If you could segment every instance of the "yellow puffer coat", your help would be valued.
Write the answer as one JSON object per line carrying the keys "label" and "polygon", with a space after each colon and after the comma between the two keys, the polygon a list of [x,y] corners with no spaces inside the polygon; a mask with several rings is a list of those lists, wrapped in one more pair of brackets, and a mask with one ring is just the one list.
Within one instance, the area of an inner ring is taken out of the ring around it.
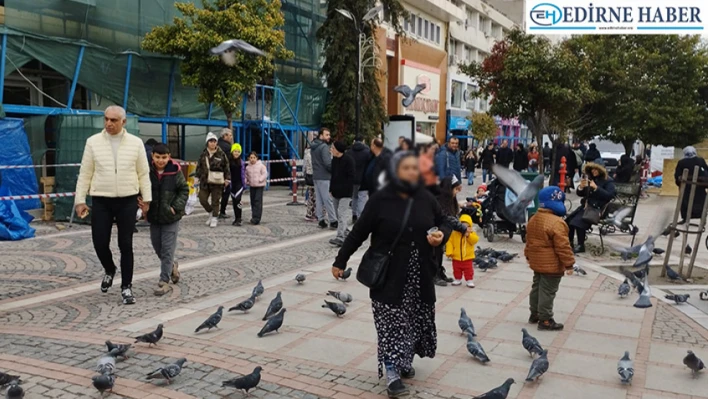
{"label": "yellow puffer coat", "polygon": [[[465,261],[475,259],[475,246],[479,239],[478,235],[473,230],[466,238],[461,232],[453,231],[446,245],[446,256],[458,261]],[[466,214],[460,216],[460,222],[468,224],[471,228],[473,225],[472,218]]]}

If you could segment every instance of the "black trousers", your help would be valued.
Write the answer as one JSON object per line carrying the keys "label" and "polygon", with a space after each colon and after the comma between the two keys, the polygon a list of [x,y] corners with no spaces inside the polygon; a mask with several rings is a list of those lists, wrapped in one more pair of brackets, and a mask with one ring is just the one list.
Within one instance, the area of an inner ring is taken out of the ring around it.
{"label": "black trousers", "polygon": [[98,258],[106,273],[112,275],[116,273],[117,268],[114,262],[110,246],[113,221],[117,224],[118,236],[118,245],[120,252],[120,264],[122,280],[121,288],[126,288],[132,286],[134,260],[133,247],[133,234],[138,206],[137,201],[138,195],[133,196],[111,198],[109,197],[92,197],[91,223],[92,227],[92,240]]}
{"label": "black trousers", "polygon": [[232,203],[234,211],[234,221],[242,221],[242,203],[241,205],[242,195],[244,190],[243,187],[236,187],[232,186],[232,190],[226,192],[230,194],[232,199]]}
{"label": "black trousers", "polygon": [[251,221],[255,224],[260,223],[262,215],[263,203],[263,197],[264,187],[250,187],[249,190],[251,207],[252,215]]}
{"label": "black trousers", "polygon": [[228,201],[231,194],[230,190],[227,189],[223,191],[223,192],[220,204],[220,214],[225,214],[227,206],[228,206]]}
{"label": "black trousers", "polygon": [[438,267],[438,277],[442,279],[443,279],[447,278],[446,273],[446,271],[443,265],[444,249],[445,245],[441,245],[439,246],[434,248],[434,257],[435,263]]}

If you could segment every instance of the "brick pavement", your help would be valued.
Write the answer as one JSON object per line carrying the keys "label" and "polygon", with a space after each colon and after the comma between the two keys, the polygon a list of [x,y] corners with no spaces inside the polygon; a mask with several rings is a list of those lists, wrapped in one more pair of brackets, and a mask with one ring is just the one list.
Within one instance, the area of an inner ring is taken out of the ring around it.
{"label": "brick pavement", "polygon": [[[119,364],[116,397],[137,398],[196,398],[243,397],[219,387],[220,380],[251,371],[256,364],[264,367],[263,384],[253,395],[265,398],[379,398],[385,387],[376,378],[375,337],[366,289],[354,281],[338,282],[331,279],[328,268],[335,251],[327,245],[318,229],[301,221],[304,209],[283,207],[269,211],[281,224],[248,229],[248,234],[221,237],[231,226],[206,230],[198,217],[186,224],[183,236],[198,244],[180,251],[190,266],[172,296],[158,299],[149,295],[154,281],[147,277],[135,283],[139,301],[135,307],[120,306],[116,290],[104,296],[97,289],[98,270],[88,268],[95,257],[84,233],[36,240],[45,244],[13,243],[0,246],[0,289],[21,286],[0,302],[0,370],[18,372],[26,379],[27,398],[96,396],[89,380],[105,339],[121,343],[161,322],[165,324],[165,337],[155,349],[138,345],[132,358]],[[508,376],[517,379],[509,398],[708,398],[708,380],[703,376],[694,380],[680,362],[688,347],[708,361],[708,332],[673,306],[653,299],[655,306],[647,310],[633,309],[634,298],[617,299],[615,279],[589,269],[588,276],[564,277],[556,302],[557,319],[567,322],[565,332],[532,332],[550,352],[551,368],[538,384],[522,383],[531,361],[519,343],[526,318],[531,273],[522,262],[513,262],[486,273],[478,272],[474,291],[463,287],[439,288],[437,308],[438,354],[435,359],[416,359],[417,377],[411,384],[413,398],[469,398],[503,382]],[[195,335],[192,330],[220,304],[231,306],[243,298],[258,278],[265,278],[266,293],[249,314],[227,313],[218,330]],[[465,307],[475,323],[480,339],[492,361],[484,367],[471,359],[456,325],[460,307]],[[281,291],[288,311],[281,334],[256,339],[265,307],[276,291]],[[187,369],[171,387],[145,383],[143,376],[153,365],[183,356],[188,358]],[[325,291],[333,288],[351,293],[356,298],[342,320],[320,307]],[[620,386],[615,363],[627,349],[635,360],[636,373],[632,387]],[[518,239],[500,238],[493,246],[518,252],[523,249]],[[146,249],[139,270],[145,274],[158,265]],[[24,256],[5,262],[9,253],[33,254],[54,251],[53,257]],[[2,308],[34,296],[40,301],[17,308]],[[298,286],[292,279],[299,270],[309,274],[306,283]],[[76,257],[88,265],[82,270],[79,262],[59,255]],[[205,258],[211,248],[219,256]],[[237,239],[239,248],[228,248]],[[4,276],[15,276],[9,285]]]}

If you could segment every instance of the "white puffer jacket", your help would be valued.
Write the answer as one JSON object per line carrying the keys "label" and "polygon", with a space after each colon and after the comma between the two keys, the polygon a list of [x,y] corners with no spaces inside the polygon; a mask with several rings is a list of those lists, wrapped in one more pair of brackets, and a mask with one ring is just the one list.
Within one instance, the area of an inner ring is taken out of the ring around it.
{"label": "white puffer jacket", "polygon": [[86,142],[76,188],[75,204],[86,204],[86,195],[106,197],[126,197],[141,193],[144,202],[150,202],[152,193],[149,175],[149,166],[144,145],[141,139],[122,130],[123,137],[117,151],[117,163],[114,158],[112,146],[107,131],[103,131],[90,137]]}

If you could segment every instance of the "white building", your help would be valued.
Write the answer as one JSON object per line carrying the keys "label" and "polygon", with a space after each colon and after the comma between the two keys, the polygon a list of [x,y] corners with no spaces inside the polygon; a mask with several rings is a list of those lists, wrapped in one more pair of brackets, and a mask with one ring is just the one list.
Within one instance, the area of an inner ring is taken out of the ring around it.
{"label": "white building", "polygon": [[[480,98],[472,98],[477,89],[477,83],[468,76],[460,73],[458,64],[475,61],[480,62],[489,54],[495,42],[502,39],[513,27],[521,25],[487,3],[479,0],[455,0],[457,6],[464,10],[465,19],[461,21],[450,23],[448,51],[447,113],[448,134],[465,135],[469,127],[468,117],[472,111],[485,112],[489,110],[488,100]],[[521,15],[522,11],[517,12]]]}

